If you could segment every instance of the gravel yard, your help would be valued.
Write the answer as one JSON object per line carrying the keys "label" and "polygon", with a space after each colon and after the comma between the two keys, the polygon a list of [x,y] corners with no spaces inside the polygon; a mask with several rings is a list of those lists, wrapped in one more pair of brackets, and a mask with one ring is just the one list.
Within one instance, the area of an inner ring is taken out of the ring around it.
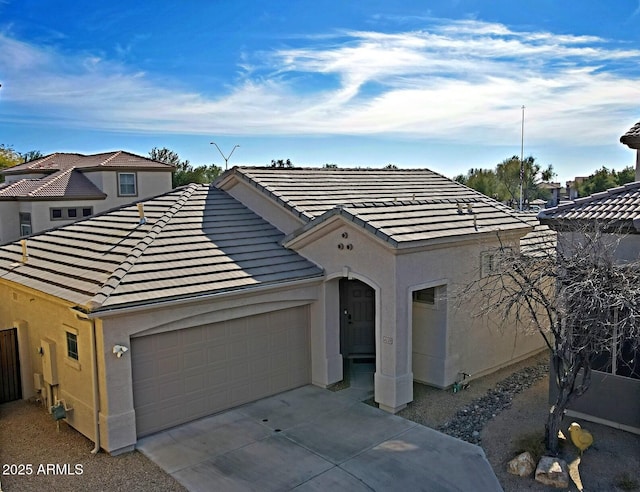
{"label": "gravel yard", "polygon": [[[505,492],[517,492],[525,490],[543,492],[555,489],[536,482],[533,478],[522,478],[509,474],[506,470],[507,464],[519,451],[517,442],[519,437],[532,433],[543,435],[548,409],[548,355],[544,353],[472,382],[470,388],[456,394],[414,383],[414,401],[398,415],[454,436],[480,445],[484,450]],[[610,491],[635,490],[640,491],[640,436],[605,426],[578,420],[587,429],[592,432],[595,438],[594,446],[585,452],[580,460],[572,443],[565,443],[562,447],[561,457],[571,465],[573,482],[568,490],[572,491],[606,492]],[[565,431],[574,419],[566,417],[562,426]]]}
{"label": "gravel yard", "polygon": [[[42,406],[24,401],[16,401],[0,405],[0,480],[2,492],[57,490],[84,492],[89,491],[116,491],[125,490],[129,492],[186,491],[183,487],[140,453],[136,451],[113,457],[101,452],[94,456],[90,452],[94,447],[93,443],[63,422],[60,423],[60,431],[56,432],[56,424]],[[31,465],[31,470],[26,469],[26,465]]]}

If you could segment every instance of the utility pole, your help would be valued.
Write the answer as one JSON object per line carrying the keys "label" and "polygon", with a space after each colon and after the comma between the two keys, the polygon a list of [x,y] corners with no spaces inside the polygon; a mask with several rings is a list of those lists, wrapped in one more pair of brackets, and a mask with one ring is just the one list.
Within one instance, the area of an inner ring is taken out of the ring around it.
{"label": "utility pole", "polygon": [[526,106],[522,105],[521,110],[522,110],[521,135],[521,142],[520,165],[520,188],[519,211],[523,211],[523,192],[524,170],[523,154],[524,142],[524,125],[525,111],[525,107]]}
{"label": "utility pole", "polygon": [[225,161],[225,171],[227,170],[228,166],[228,161],[231,157],[236,148],[240,147],[240,145],[235,145],[229,155],[225,157],[225,156],[219,147],[215,142],[211,142],[209,143],[215,145],[221,155]]}

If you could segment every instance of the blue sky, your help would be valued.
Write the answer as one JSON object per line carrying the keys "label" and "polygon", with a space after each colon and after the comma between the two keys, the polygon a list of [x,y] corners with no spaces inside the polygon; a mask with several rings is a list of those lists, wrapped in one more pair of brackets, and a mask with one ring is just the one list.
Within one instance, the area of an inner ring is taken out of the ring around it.
{"label": "blue sky", "polygon": [[153,147],[169,147],[194,164],[225,164],[211,141],[216,141],[226,155],[237,144],[230,165],[267,165],[271,159],[291,159],[295,165],[383,166],[391,162],[401,167],[427,167],[451,177],[472,167],[492,168],[503,159],[520,154],[522,109],[525,105],[524,151],[544,165],[553,164],[559,181],[590,173],[603,165],[618,169],[635,163],[635,153],[618,142],[621,135],[640,119],[640,0],[532,1],[528,2],[467,0],[413,1],[280,0],[91,2],[28,0],[0,0],[0,142],[22,151],[90,153],[121,149],[144,155]]}

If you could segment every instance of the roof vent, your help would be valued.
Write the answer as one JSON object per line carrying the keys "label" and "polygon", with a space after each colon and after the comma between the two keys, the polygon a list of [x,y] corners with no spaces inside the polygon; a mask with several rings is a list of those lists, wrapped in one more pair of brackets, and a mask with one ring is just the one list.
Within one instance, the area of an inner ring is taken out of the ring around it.
{"label": "roof vent", "polygon": [[457,203],[457,210],[459,214],[462,214],[463,212],[463,204],[461,203]]}
{"label": "roof vent", "polygon": [[22,249],[22,263],[27,263],[29,255],[28,256],[27,244],[27,240],[23,238],[20,242]]}
{"label": "roof vent", "polygon": [[144,215],[144,207],[143,203],[138,203],[137,206],[140,219],[139,220],[139,225],[146,224],[146,219]]}
{"label": "roof vent", "polygon": [[469,214],[473,213],[473,205],[472,203],[468,203],[467,206],[467,211]]}

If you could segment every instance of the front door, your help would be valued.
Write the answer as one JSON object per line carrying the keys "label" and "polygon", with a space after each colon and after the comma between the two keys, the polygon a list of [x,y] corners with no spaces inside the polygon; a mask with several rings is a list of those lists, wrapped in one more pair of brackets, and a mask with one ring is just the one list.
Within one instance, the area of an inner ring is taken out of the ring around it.
{"label": "front door", "polygon": [[21,388],[20,367],[18,351],[17,328],[10,328],[12,329],[0,330],[0,403],[4,403],[22,398]]}
{"label": "front door", "polygon": [[340,279],[340,288],[341,330],[341,350],[343,357],[354,358],[361,356],[375,357],[375,290],[359,280]]}

